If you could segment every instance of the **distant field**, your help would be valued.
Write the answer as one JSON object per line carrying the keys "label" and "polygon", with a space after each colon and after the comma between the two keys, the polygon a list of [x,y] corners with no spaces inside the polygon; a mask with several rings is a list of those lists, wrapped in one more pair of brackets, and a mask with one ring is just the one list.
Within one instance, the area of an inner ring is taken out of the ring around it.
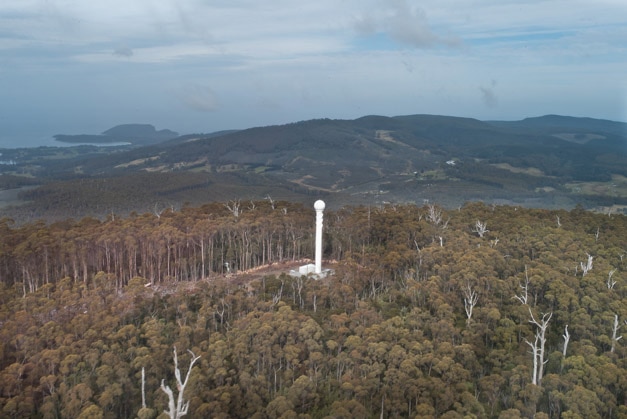
{"label": "distant field", "polygon": [[127,163],[120,164],[114,167],[117,169],[118,168],[129,168],[127,167],[142,165],[148,161],[153,161],[159,159],[159,156],[152,156],[154,157],[150,157],[139,159],[134,160]]}
{"label": "distant field", "polygon": [[612,175],[612,180],[608,182],[577,182],[569,183],[565,185],[572,192],[578,194],[589,195],[622,197],[623,198],[627,197],[627,177],[620,175]]}

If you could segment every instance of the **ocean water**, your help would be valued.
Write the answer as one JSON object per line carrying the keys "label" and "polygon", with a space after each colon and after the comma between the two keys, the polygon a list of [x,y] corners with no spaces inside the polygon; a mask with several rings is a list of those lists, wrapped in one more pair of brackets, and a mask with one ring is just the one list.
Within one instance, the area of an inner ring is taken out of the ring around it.
{"label": "ocean water", "polygon": [[0,148],[31,148],[43,146],[60,147],[70,146],[71,144],[56,141],[52,136],[40,135],[35,134],[33,135],[18,135],[4,134],[0,136]]}
{"label": "ocean water", "polygon": [[[0,137],[0,149],[4,148],[8,149],[23,148],[33,148],[45,146],[48,147],[68,147],[82,145],[86,145],[86,143],[68,143],[57,141],[52,136],[38,135],[19,135],[19,136],[4,135]],[[90,144],[88,145],[107,146],[116,146],[127,145],[130,143],[117,142],[119,143],[114,143]]]}

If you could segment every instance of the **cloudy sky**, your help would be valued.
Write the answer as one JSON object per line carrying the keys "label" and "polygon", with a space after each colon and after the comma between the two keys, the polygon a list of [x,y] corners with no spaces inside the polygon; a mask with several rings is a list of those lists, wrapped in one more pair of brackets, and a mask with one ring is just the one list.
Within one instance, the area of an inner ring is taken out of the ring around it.
{"label": "cloudy sky", "polygon": [[350,119],[369,114],[396,115],[424,113],[511,120],[552,113],[627,121],[627,0],[318,0],[314,1],[270,0],[4,0],[0,1],[0,133],[5,138],[101,132],[117,124],[138,122],[187,133],[275,124],[322,117]]}

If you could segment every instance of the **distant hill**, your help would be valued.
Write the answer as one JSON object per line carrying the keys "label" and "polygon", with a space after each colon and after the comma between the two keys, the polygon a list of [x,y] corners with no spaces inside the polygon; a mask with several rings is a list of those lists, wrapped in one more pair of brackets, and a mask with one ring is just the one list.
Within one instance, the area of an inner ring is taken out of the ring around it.
{"label": "distant hill", "polygon": [[549,132],[571,130],[586,132],[607,133],[624,136],[627,135],[627,123],[583,117],[575,117],[555,115],[544,115],[546,116],[528,118],[518,121],[491,121],[490,124],[497,126],[513,129],[523,129]]}
{"label": "distant hill", "polygon": [[627,166],[612,163],[617,157],[624,156],[627,136],[621,134],[627,124],[593,119],[550,116],[513,122],[485,122],[468,118],[427,115],[410,115],[396,117],[368,116],[352,120],[319,119],[283,125],[259,127],[216,135],[198,136],[184,142],[174,141],[151,148],[117,154],[90,165],[98,173],[124,170],[161,171],[193,167],[210,171],[249,169],[280,172],[289,180],[328,190],[340,190],[378,177],[441,169],[446,161],[454,159],[472,166],[479,160],[495,164],[508,164],[521,170],[534,168],[548,175],[584,181],[607,180],[612,173],[627,176]]}
{"label": "distant hill", "polygon": [[54,136],[55,140],[68,143],[102,144],[115,143],[129,143],[135,145],[145,145],[154,144],[169,140],[178,137],[178,133],[165,129],[157,131],[154,126],[147,124],[125,124],[116,126],[98,135],[87,134],[73,135],[58,134]]}
{"label": "distant hill", "polygon": [[593,146],[597,151],[603,149],[610,153],[615,149],[622,151],[626,150],[627,123],[591,118],[554,115],[546,115],[540,117],[528,118],[518,121],[490,121],[492,125],[512,131],[517,131],[530,135],[549,135],[556,138],[571,142]]}

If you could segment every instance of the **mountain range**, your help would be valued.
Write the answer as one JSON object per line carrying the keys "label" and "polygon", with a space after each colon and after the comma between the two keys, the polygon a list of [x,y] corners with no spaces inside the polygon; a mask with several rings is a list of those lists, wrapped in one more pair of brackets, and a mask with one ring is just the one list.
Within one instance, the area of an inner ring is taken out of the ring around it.
{"label": "mountain range", "polygon": [[516,121],[480,121],[475,119],[432,115],[413,115],[390,117],[371,115],[352,120],[317,119],[281,125],[168,138],[156,144],[108,148],[80,148],[61,157],[56,151],[53,159],[41,156],[32,159],[16,157],[18,164],[5,173],[15,176],[26,167],[39,186],[23,193],[23,199],[52,210],[99,215],[104,211],[145,211],[157,205],[179,206],[185,203],[272,198],[307,201],[321,195],[331,206],[351,204],[379,205],[388,202],[432,202],[451,207],[475,200],[493,203],[543,207],[603,207],[621,211],[627,203],[627,124],[613,121],[550,115]]}

